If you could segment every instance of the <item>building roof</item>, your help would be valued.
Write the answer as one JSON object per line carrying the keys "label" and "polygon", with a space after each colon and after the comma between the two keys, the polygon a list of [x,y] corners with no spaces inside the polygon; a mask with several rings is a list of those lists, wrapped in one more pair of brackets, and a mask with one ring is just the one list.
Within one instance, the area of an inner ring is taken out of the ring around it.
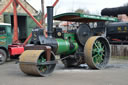
{"label": "building roof", "polygon": [[36,11],[37,14],[38,11],[26,0],[24,0],[32,9]]}

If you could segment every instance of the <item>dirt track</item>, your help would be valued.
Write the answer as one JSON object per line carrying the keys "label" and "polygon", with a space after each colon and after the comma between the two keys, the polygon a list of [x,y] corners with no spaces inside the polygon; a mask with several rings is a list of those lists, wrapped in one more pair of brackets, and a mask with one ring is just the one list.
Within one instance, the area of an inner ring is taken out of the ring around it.
{"label": "dirt track", "polygon": [[83,68],[74,68],[68,69],[64,68],[63,64],[58,64],[56,69],[53,73],[53,74],[47,77],[40,77],[28,76],[21,72],[17,63],[16,65],[15,62],[8,62],[5,64],[0,66],[0,85],[128,85],[128,60],[111,60],[109,64],[106,69],[102,70],[88,70],[86,66]]}

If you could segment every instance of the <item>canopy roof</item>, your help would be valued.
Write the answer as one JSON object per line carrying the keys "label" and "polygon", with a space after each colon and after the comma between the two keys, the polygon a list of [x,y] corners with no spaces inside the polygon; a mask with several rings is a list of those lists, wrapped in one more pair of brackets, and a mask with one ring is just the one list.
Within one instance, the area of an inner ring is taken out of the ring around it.
{"label": "canopy roof", "polygon": [[119,20],[117,18],[113,17],[102,16],[96,15],[90,15],[78,13],[64,13],[62,14],[61,14],[54,16],[54,20],[66,21],[79,22],[87,22],[85,23],[92,22],[105,21],[111,21],[116,22]]}

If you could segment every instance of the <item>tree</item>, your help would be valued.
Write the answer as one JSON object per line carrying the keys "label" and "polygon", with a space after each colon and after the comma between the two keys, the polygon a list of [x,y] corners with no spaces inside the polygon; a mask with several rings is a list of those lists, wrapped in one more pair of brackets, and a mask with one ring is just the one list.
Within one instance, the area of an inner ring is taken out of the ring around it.
{"label": "tree", "polygon": [[84,9],[80,9],[80,8],[76,10],[75,13],[80,13],[85,14],[89,14],[89,11],[87,10],[85,11]]}

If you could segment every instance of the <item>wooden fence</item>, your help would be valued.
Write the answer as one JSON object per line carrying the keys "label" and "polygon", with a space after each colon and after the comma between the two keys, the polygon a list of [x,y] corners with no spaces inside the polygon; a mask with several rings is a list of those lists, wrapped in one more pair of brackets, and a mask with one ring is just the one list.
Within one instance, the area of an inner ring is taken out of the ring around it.
{"label": "wooden fence", "polygon": [[111,45],[111,56],[128,56],[128,45]]}

